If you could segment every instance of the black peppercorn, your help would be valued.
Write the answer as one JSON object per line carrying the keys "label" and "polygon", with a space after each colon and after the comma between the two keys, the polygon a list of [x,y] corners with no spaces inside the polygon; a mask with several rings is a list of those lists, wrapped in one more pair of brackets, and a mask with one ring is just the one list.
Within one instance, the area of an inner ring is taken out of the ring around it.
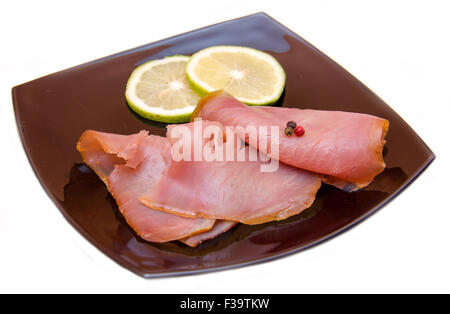
{"label": "black peppercorn", "polygon": [[289,127],[293,129],[295,129],[297,127],[297,123],[293,121],[289,121],[287,124],[287,127]]}

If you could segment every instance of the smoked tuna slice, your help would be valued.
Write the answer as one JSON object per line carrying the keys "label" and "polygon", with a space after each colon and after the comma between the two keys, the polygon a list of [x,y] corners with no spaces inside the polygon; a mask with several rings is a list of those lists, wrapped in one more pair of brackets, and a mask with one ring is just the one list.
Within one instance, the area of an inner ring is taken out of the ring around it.
{"label": "smoked tuna slice", "polygon": [[[259,160],[250,162],[248,158],[244,161],[180,161],[172,163],[166,175],[160,179],[154,188],[140,198],[142,203],[152,208],[186,217],[229,220],[249,224],[257,224],[275,220],[283,220],[310,207],[321,184],[320,176],[312,173],[280,163],[276,171],[272,172],[261,172],[261,165],[269,163]],[[248,157],[249,152],[254,149],[248,146],[240,147]],[[204,128],[211,124],[206,121],[202,121]],[[193,130],[192,123],[185,129]],[[169,129],[169,137],[173,130]]]}
{"label": "smoked tuna slice", "polygon": [[123,164],[128,160],[135,156],[137,149],[142,141],[147,138],[148,134],[147,132],[143,131],[137,134],[129,135],[123,135],[99,132],[90,130],[83,133],[77,144],[77,149],[80,153],[84,162],[100,177],[105,184],[107,184],[107,178],[112,171],[113,171],[116,164]]}
{"label": "smoked tuna slice", "polygon": [[189,246],[194,247],[207,240],[213,239],[229,230],[237,224],[237,222],[230,221],[224,220],[217,220],[214,226],[211,230],[180,240],[180,242],[182,242]]}
{"label": "smoked tuna slice", "polygon": [[[387,120],[366,114],[332,111],[305,110],[293,108],[287,108],[255,106],[251,107],[242,103],[224,91],[218,91],[209,94],[202,99],[192,115],[192,119],[199,117],[208,120],[221,122],[224,126],[278,126],[280,135],[279,150],[279,160],[284,163],[295,167],[322,174],[325,182],[349,190],[353,190],[367,186],[380,173],[385,169],[385,165],[382,153],[389,124]],[[284,136],[284,130],[287,122],[293,120],[307,131],[303,137],[290,136]],[[262,151],[270,153],[270,148],[258,147]]]}
{"label": "smoked tuna slice", "polygon": [[214,226],[214,220],[186,218],[151,209],[138,201],[138,197],[146,191],[152,188],[157,180],[166,173],[171,163],[170,144],[166,138],[155,136],[149,136],[143,131],[137,134],[129,136],[103,133],[94,131],[86,131],[81,137],[78,143],[77,148],[80,152],[85,163],[96,172],[105,183],[118,204],[119,209],[128,223],[141,238],[153,242],[164,242],[181,239],[209,230]]}

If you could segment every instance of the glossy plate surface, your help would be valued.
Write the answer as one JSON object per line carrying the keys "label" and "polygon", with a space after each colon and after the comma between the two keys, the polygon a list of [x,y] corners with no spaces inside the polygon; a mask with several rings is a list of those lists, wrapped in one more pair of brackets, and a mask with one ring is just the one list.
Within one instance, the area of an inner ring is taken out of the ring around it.
{"label": "glossy plate surface", "polygon": [[[160,41],[49,75],[13,88],[13,100],[17,123],[26,153],[43,187],[67,220],[97,248],[127,269],[146,277],[194,273],[233,267],[271,259],[301,250],[324,240],[348,228],[383,206],[418,176],[434,160],[434,155],[411,128],[384,102],[360,82],[329,58],[300,37],[265,14],[257,14],[218,24]],[[151,134],[165,135],[165,125],[140,119],[127,107],[124,95],[127,79],[135,67],[149,60],[176,54],[188,55],[212,45],[242,45],[264,50],[279,60],[287,73],[287,85],[280,104],[287,107],[350,111],[372,114],[389,120],[391,124],[385,154],[387,169],[368,187],[358,192],[348,193],[326,185],[322,187],[312,208],[301,214],[284,221],[252,226],[240,225],[219,237],[193,249],[176,242],[161,244],[148,243],[138,238],[121,217],[114,200],[94,173],[83,164],[75,146],[80,135],[87,129],[130,135],[146,128]]]}

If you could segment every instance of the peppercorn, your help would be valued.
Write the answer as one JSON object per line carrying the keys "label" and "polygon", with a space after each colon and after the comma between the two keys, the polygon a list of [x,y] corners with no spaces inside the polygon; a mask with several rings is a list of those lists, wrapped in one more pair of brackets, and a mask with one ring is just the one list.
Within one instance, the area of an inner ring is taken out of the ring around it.
{"label": "peppercorn", "polygon": [[305,133],[305,131],[303,127],[299,126],[297,126],[294,130],[295,135],[299,137],[303,136]]}
{"label": "peppercorn", "polygon": [[284,130],[284,132],[286,136],[290,136],[294,135],[294,129],[290,127],[286,127]]}
{"label": "peppercorn", "polygon": [[295,129],[297,127],[297,123],[293,121],[289,121],[287,124],[287,127],[289,127],[293,129]]}

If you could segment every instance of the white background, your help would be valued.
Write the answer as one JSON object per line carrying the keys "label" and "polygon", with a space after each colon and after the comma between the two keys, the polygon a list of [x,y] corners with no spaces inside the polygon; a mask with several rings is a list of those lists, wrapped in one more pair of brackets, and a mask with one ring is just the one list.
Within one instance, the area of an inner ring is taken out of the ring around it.
{"label": "white background", "polygon": [[[164,293],[301,293],[334,292],[450,292],[450,212],[448,187],[450,156],[450,84],[449,5],[444,1],[283,1],[279,0],[237,1],[173,1],[164,1],[65,1],[2,1],[0,5],[0,144],[0,196],[0,292],[111,292]],[[425,173],[402,194],[378,213],[348,232],[305,252],[264,264],[203,275],[145,280],[123,269],[94,248],[67,223],[41,188],[26,158],[17,134],[11,102],[11,87],[59,70],[203,26],[253,13],[264,11],[309,41],[352,73],[389,104],[408,122],[434,151],[438,158]]]}

